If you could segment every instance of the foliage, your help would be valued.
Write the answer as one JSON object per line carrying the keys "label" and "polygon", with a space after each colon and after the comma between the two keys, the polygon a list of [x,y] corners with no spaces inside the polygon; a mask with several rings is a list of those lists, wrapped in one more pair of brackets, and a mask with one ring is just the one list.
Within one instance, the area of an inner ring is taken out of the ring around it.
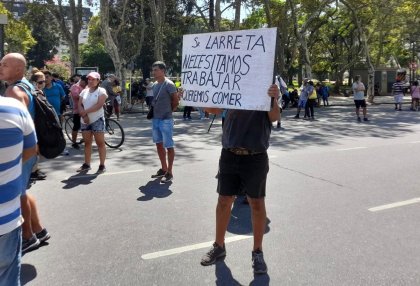
{"label": "foliage", "polygon": [[29,28],[23,21],[19,21],[15,19],[11,13],[6,9],[4,5],[0,1],[0,14],[6,14],[8,19],[8,23],[5,28],[5,41],[8,45],[8,51],[13,52],[19,52],[25,54],[30,48],[36,44],[36,40],[34,38],[31,34],[31,32]]}
{"label": "foliage", "polygon": [[33,36],[37,42],[27,53],[27,58],[29,65],[37,67],[43,67],[46,60],[51,60],[57,51],[55,47],[59,46],[59,33],[57,28],[50,20],[50,14],[42,5],[35,3],[27,3],[28,12],[21,19],[31,28]]}
{"label": "foliage", "polygon": [[64,62],[56,56],[54,56],[53,59],[45,62],[45,66],[51,73],[55,73],[59,74],[59,76],[65,79],[69,78],[71,74],[71,66],[69,62]]}
{"label": "foliage", "polygon": [[98,16],[93,16],[89,24],[89,33],[88,42],[80,46],[80,54],[81,66],[90,67],[98,67],[100,73],[104,73],[102,74],[113,72],[115,69],[111,59],[105,48],[100,29],[99,18]]}

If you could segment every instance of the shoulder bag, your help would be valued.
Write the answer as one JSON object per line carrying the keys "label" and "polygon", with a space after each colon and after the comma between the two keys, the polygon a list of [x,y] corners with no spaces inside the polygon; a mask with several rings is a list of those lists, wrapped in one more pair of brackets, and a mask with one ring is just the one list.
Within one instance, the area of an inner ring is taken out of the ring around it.
{"label": "shoulder bag", "polygon": [[[154,105],[151,105],[149,109],[148,113],[146,117],[149,121],[150,120],[153,118],[154,114]],[[160,95],[160,93],[162,89],[166,84],[166,78],[165,81],[160,88],[157,95],[155,101],[154,99],[154,104],[156,103]]]}

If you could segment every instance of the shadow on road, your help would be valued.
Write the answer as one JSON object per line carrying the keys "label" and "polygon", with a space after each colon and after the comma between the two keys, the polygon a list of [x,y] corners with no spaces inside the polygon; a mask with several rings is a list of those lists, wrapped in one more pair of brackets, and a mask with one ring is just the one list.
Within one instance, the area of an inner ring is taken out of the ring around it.
{"label": "shadow on road", "polygon": [[254,280],[248,285],[251,286],[268,286],[270,283],[270,278],[268,274],[260,275],[258,275],[254,274]]}
{"label": "shadow on road", "polygon": [[94,179],[96,179],[98,175],[99,174],[93,174],[79,173],[72,176],[65,180],[61,181],[61,182],[65,184],[63,187],[63,189],[71,189],[76,187],[80,185],[87,185],[92,183]]}
{"label": "shadow on road", "polygon": [[[233,234],[237,234],[244,235],[251,234],[253,233],[251,215],[251,207],[247,204],[243,203],[245,197],[239,196],[235,199],[233,207],[231,211],[231,215],[227,231]],[[269,224],[271,221],[267,217],[267,221],[265,233],[268,233],[270,230]]]}
{"label": "shadow on road", "polygon": [[27,264],[22,264],[21,267],[21,272],[20,281],[22,285],[24,285],[35,279],[37,277],[37,273],[36,269],[33,265]]}
{"label": "shadow on road", "polygon": [[144,195],[136,199],[139,201],[147,201],[151,200],[155,198],[165,198],[171,195],[173,193],[172,192],[169,188],[172,183],[173,182],[171,182],[164,184],[160,183],[160,179],[154,179],[156,180],[149,181],[146,185],[139,187],[139,189]]}
{"label": "shadow on road", "polygon": [[238,281],[233,278],[231,271],[226,264],[222,258],[221,260],[217,261],[215,265],[216,285],[217,286],[241,286],[241,285]]}

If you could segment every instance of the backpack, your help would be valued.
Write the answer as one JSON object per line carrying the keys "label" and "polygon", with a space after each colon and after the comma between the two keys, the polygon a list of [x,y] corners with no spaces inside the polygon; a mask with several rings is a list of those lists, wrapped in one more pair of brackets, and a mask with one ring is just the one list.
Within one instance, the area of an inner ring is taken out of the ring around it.
{"label": "backpack", "polygon": [[63,152],[66,146],[66,142],[60,121],[52,105],[49,103],[41,90],[31,89],[30,86],[23,82],[19,82],[14,84],[27,92],[30,92],[33,98],[35,110],[34,122],[38,143],[39,153],[46,158],[49,159],[55,158]]}

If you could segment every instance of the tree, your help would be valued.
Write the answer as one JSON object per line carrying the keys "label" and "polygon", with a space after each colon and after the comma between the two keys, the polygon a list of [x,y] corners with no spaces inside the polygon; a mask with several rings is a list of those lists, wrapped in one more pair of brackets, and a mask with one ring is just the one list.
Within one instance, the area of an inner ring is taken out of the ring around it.
{"label": "tree", "polygon": [[18,52],[24,54],[32,47],[36,44],[36,40],[34,38],[31,34],[29,27],[22,21],[16,20],[13,16],[5,7],[1,2],[0,5],[0,14],[6,14],[8,19],[8,23],[5,28],[5,41],[8,45],[8,50],[11,52]]}
{"label": "tree", "polygon": [[[112,1],[104,0],[100,0],[100,23],[102,36],[105,44],[105,47],[113,62],[116,76],[124,83],[127,69],[127,63],[134,62],[134,59],[139,56],[142,49],[144,38],[144,33],[146,28],[144,16],[144,8],[145,4],[143,0],[118,0]],[[125,85],[122,86],[124,90]]]}
{"label": "tree", "polygon": [[159,60],[163,61],[163,48],[164,42],[163,32],[165,20],[165,11],[166,9],[164,0],[150,0],[149,5],[151,12],[151,18],[154,30],[154,54],[155,60]]}
{"label": "tree", "polygon": [[58,25],[62,36],[69,46],[70,58],[72,68],[79,65],[79,41],[78,37],[82,27],[83,23],[83,9],[82,0],[77,0],[77,4],[75,0],[66,0],[70,6],[63,7],[63,0],[37,0],[43,3],[43,2],[47,3],[46,8],[50,11]]}
{"label": "tree", "polygon": [[104,41],[102,37],[100,24],[100,20],[98,16],[91,17],[89,24],[89,33],[88,42],[80,46],[80,56],[81,66],[89,66],[98,67],[100,73],[104,74],[107,73],[113,73],[115,70],[112,59],[107,52],[105,48]]}
{"label": "tree", "polygon": [[27,52],[27,57],[29,65],[41,68],[45,65],[45,61],[52,59],[57,51],[56,51],[55,47],[59,45],[59,38],[58,34],[59,32],[55,25],[48,20],[50,14],[41,4],[35,3],[27,3],[27,13],[21,19],[31,28],[32,34],[37,43]]}

